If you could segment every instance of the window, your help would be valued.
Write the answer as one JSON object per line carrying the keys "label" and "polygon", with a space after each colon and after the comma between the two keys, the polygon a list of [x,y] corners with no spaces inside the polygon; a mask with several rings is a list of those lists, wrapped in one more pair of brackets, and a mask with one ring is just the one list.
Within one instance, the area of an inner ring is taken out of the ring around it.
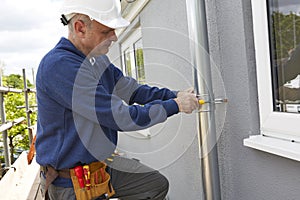
{"label": "window", "polygon": [[295,0],[294,1],[278,0],[269,0],[268,12],[270,36],[271,65],[273,88],[273,99],[274,111],[295,113],[300,114],[300,43],[300,2]]}
{"label": "window", "polygon": [[255,136],[250,136],[250,138],[244,140],[244,145],[300,161],[300,67],[300,50],[299,46],[300,40],[300,0],[252,0],[253,25],[257,74],[260,118],[261,135]]}
{"label": "window", "polygon": [[141,30],[142,29],[138,28],[137,29],[133,31],[127,39],[122,43],[121,48],[122,54],[123,68],[123,72],[128,76],[130,76],[136,79],[139,83],[144,84],[145,82],[145,77],[144,58],[142,41]]}
{"label": "window", "polygon": [[[298,109],[300,105],[299,88],[299,76],[300,72],[299,64],[299,56],[296,55],[299,50],[296,44],[300,42],[300,2],[296,0],[252,0],[253,19],[256,57],[258,83],[260,115],[262,134],[271,136],[300,142],[300,131],[299,127],[300,121],[300,116]],[[291,63],[298,63],[297,65]]]}
{"label": "window", "polygon": [[[129,36],[122,40],[123,41],[121,45],[122,59],[122,68],[123,72],[126,76],[130,76],[134,78],[141,84],[145,84],[145,77],[144,58],[144,54],[142,40],[141,28],[138,26],[139,28],[134,29],[134,31],[130,31],[130,32]],[[136,132],[146,138],[150,138],[151,137],[150,128],[142,130],[136,131]],[[134,22],[132,24],[134,25],[138,22]]]}
{"label": "window", "polygon": [[145,76],[144,61],[143,50],[142,39],[139,39],[138,41],[134,43],[135,55],[135,61],[137,70],[138,80],[141,83],[145,83]]}

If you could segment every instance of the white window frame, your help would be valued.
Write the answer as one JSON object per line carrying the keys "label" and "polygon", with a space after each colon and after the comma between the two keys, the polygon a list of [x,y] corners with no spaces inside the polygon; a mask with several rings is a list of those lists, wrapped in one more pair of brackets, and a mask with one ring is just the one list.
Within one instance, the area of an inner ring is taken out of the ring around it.
{"label": "white window frame", "polygon": [[[151,0],[139,0],[132,3],[128,3],[125,1],[121,1],[122,7],[122,16],[126,19],[131,22],[131,25],[125,29],[120,29],[116,30],[116,34],[119,36],[121,55],[122,71],[126,73],[125,65],[125,61],[123,52],[130,46],[136,42],[140,39],[142,39],[142,35],[139,16],[138,16],[142,10],[150,1]],[[150,128],[142,130],[136,131],[139,134],[149,139],[149,138],[151,138]]]}
{"label": "white window frame", "polygon": [[274,112],[273,107],[272,85],[270,52],[268,23],[267,0],[252,0],[253,25],[255,49],[258,90],[259,106],[261,134],[257,136],[252,136],[244,140],[244,145],[296,160],[300,161],[300,114],[280,112]]}
{"label": "white window frame", "polygon": [[126,72],[126,68],[124,52],[129,49],[130,53],[130,58],[133,62],[131,68],[132,73],[132,77],[138,80],[138,74],[135,61],[135,53],[134,44],[142,38],[141,28],[139,27],[138,27],[121,43],[122,62],[122,69],[124,73]]}
{"label": "white window frame", "polygon": [[[137,80],[139,79],[138,76],[137,67],[135,61],[135,53],[134,44],[141,39],[142,39],[142,35],[141,28],[138,24],[137,22],[133,23],[134,27],[138,27],[136,28],[131,28],[134,29],[133,31],[130,29],[128,34],[125,35],[128,37],[124,38],[126,39],[122,38],[121,46],[122,62],[122,70],[127,76],[126,71],[127,73],[125,61],[126,63],[124,52],[129,49],[130,53],[130,59],[133,60],[133,66],[131,66],[132,76],[134,78]],[[136,131],[135,132],[149,139],[151,136],[150,130],[148,127],[147,129]]]}

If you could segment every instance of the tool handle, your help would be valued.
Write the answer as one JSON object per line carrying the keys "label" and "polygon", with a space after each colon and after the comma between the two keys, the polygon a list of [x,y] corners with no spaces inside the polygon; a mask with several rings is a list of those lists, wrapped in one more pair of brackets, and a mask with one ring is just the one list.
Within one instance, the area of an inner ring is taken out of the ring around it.
{"label": "tool handle", "polygon": [[99,184],[99,176],[98,178],[99,175],[97,170],[94,175],[94,182],[95,184]]}
{"label": "tool handle", "polygon": [[75,174],[78,180],[80,188],[84,188],[85,186],[83,175],[83,167],[81,166],[76,166],[74,169]]}
{"label": "tool handle", "polygon": [[214,104],[227,103],[228,101],[228,99],[216,99],[213,101],[206,101],[203,99],[199,99],[198,102],[201,106],[202,105],[208,103],[216,103]]}
{"label": "tool handle", "polygon": [[88,191],[90,188],[91,184],[90,173],[89,166],[88,165],[84,165],[83,167],[83,171],[86,183],[85,185],[86,185]]}
{"label": "tool handle", "polygon": [[201,99],[198,100],[198,101],[200,105],[202,105],[206,103],[205,100]]}
{"label": "tool handle", "polygon": [[102,168],[100,168],[100,172],[102,180],[102,182],[105,182],[105,176],[104,169]]}
{"label": "tool handle", "polygon": [[78,178],[79,185],[81,189],[85,188],[85,183],[84,178]]}

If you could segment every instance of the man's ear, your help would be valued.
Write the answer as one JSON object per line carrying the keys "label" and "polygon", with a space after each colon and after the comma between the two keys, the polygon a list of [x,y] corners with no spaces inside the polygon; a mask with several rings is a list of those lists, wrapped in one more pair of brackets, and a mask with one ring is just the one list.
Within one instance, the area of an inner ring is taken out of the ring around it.
{"label": "man's ear", "polygon": [[84,23],[83,21],[79,20],[78,20],[74,22],[74,30],[75,34],[79,37],[84,37],[85,33],[86,33],[87,27]]}

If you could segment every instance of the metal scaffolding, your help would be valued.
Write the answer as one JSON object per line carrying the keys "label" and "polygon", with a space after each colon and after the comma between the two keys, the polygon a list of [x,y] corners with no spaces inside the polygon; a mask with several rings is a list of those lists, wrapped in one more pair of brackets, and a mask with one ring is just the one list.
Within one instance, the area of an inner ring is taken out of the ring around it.
{"label": "metal scaffolding", "polygon": [[[7,130],[8,130],[14,126],[19,124],[25,120],[26,119],[27,121],[27,127],[29,135],[29,144],[31,144],[33,136],[32,137],[33,126],[32,128],[31,123],[30,114],[34,111],[30,109],[29,100],[28,94],[31,92],[35,92],[35,90],[27,87],[27,81],[26,76],[25,69],[23,69],[23,73],[24,89],[17,89],[13,88],[3,87],[2,82],[2,77],[0,77],[0,108],[1,120],[2,124],[0,126],[0,132],[2,132],[3,142],[3,148],[5,164],[6,167],[10,167],[11,163],[9,155],[8,138],[8,134]],[[5,107],[4,100],[4,95],[9,92],[16,93],[23,93],[24,91],[25,103],[25,107],[17,107],[20,108],[25,108],[26,110],[26,117],[27,118],[23,117],[16,119],[12,121],[6,121]]]}

